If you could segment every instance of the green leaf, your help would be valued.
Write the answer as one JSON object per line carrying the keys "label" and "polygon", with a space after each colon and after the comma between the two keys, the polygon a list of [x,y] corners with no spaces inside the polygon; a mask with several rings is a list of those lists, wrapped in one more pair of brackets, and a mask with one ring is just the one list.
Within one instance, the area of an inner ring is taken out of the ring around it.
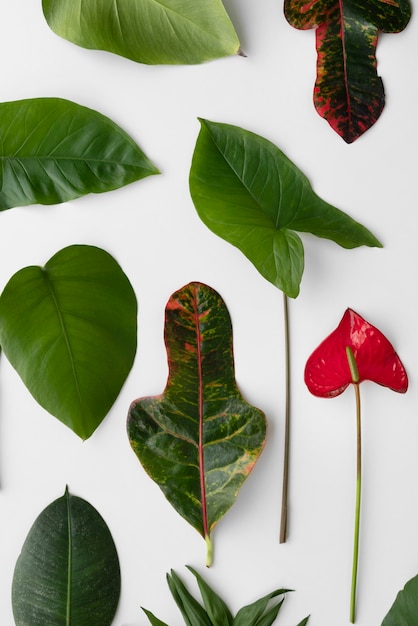
{"label": "green leaf", "polygon": [[172,570],[170,575],[167,575],[167,580],[170,590],[175,601],[182,614],[187,626],[213,626],[213,625],[208,615],[199,603],[189,592],[181,580],[173,570]]}
{"label": "green leaf", "polygon": [[404,589],[399,592],[391,608],[382,623],[382,626],[413,626],[417,623],[418,607],[418,575],[417,575],[406,583]]}
{"label": "green leaf", "polygon": [[308,616],[302,620],[298,625],[299,626],[306,626],[306,625],[308,622],[310,618],[310,616]]}
{"label": "green leaf", "polygon": [[64,495],[50,504],[38,517],[30,530],[16,564],[13,580],[12,591],[13,610],[16,626],[110,626],[117,608],[120,592],[120,573],[118,555],[110,532],[102,517],[88,502],[70,494],[67,489]]}
{"label": "green leaf", "polygon": [[95,111],[66,100],[55,98],[38,98],[4,103],[0,103],[0,210],[33,204],[50,204],[61,203],[91,193],[99,193],[111,190],[159,172],[132,139],[110,119]]}
{"label": "green leaf", "polygon": [[316,195],[306,177],[275,145],[263,138],[239,127],[201,120],[201,128],[194,152],[190,175],[190,192],[199,216],[209,229],[241,250],[264,277],[290,297],[297,297],[304,267],[303,245],[295,231],[308,233],[331,240],[345,248],[354,248],[362,245],[376,247],[382,246],[370,231],[341,211],[324,201]]}
{"label": "green leaf", "polygon": [[[265,612],[270,601],[276,597],[281,596],[289,591],[288,589],[278,589],[266,595],[260,599],[240,609],[234,619],[233,626],[256,626],[264,623],[261,621],[265,615]],[[279,610],[284,599],[280,599],[278,610]],[[267,626],[268,622],[264,625]]]}
{"label": "green leaf", "polygon": [[61,250],[50,259],[44,267],[32,266],[22,269],[11,278],[0,297],[0,343],[6,356],[36,400],[83,439],[88,438],[101,422],[113,404],[132,366],[136,351],[137,301],[130,282],[113,257],[101,249],[84,245],[74,245]]}
{"label": "green leaf", "polygon": [[239,39],[221,1],[219,0],[123,0],[43,0],[42,4],[45,17],[50,27],[55,33],[68,40],[84,48],[106,50],[140,63],[151,64],[194,64],[239,53]]}
{"label": "green leaf", "polygon": [[231,613],[225,603],[213,590],[199,574],[192,567],[188,566],[188,568],[196,578],[204,604],[207,613],[212,623],[218,626],[232,626],[233,618]]}
{"label": "green leaf", "polygon": [[147,616],[152,626],[169,626],[164,622],[163,622],[157,618],[156,619],[155,615],[146,609],[142,607],[141,607],[144,612]]}
{"label": "green leaf", "polygon": [[172,295],[166,307],[165,322],[165,336],[169,368],[168,382],[163,395],[135,400],[130,407],[128,419],[128,433],[132,447],[146,471],[159,486],[172,505],[208,542],[208,566],[210,563],[210,534],[214,526],[233,504],[242,484],[252,469],[264,446],[266,430],[265,415],[244,400],[237,387],[234,374],[231,320],[225,304],[219,294],[206,285],[194,282],[187,285]]}
{"label": "green leaf", "polygon": [[284,0],[285,15],[290,24],[299,29],[315,28],[318,60],[317,65],[317,77],[314,92],[314,103],[318,112],[347,143],[351,143],[375,123],[383,110],[385,97],[382,80],[377,73],[376,49],[379,32],[393,33],[400,32],[408,24],[411,14],[410,0],[367,0],[354,2],[346,0],[329,0],[325,2],[317,0]]}

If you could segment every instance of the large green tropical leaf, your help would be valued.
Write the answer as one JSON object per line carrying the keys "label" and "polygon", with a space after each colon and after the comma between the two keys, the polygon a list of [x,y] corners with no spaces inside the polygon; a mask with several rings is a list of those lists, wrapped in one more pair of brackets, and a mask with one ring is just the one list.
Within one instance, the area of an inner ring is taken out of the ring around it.
{"label": "large green tropical leaf", "polygon": [[99,193],[115,189],[150,175],[159,173],[135,142],[113,121],[97,112],[70,101],[57,98],[39,98],[0,103],[0,210],[33,204],[51,204],[60,203],[90,193]]}
{"label": "large green tropical leaf", "polygon": [[201,128],[194,152],[190,175],[190,192],[200,218],[213,232],[240,249],[255,266],[262,275],[289,296],[294,297],[298,296],[304,265],[304,254],[302,241],[296,231],[305,232],[331,240],[345,248],[353,248],[361,245],[382,247],[379,241],[363,226],[338,209],[324,201],[316,195],[306,177],[275,145],[263,138],[239,127],[201,120]]}
{"label": "large green tropical leaf", "polygon": [[243,482],[252,469],[264,446],[266,426],[264,413],[244,401],[237,387],[234,375],[231,320],[226,307],[219,294],[206,285],[194,282],[187,285],[171,296],[166,307],[165,337],[169,367],[169,377],[164,393],[159,396],[142,398],[131,403],[128,419],[128,433],[132,447],[146,471],[159,486],[172,505],[208,542],[208,565],[211,560],[211,530],[232,505]]}
{"label": "large green tropical leaf", "polygon": [[132,366],[136,350],[137,302],[130,282],[113,257],[99,248],[83,245],[74,245],[61,250],[50,259],[44,267],[32,266],[22,269],[11,278],[0,297],[0,344],[6,356],[36,400],[83,439],[88,438],[102,421],[114,402]]}
{"label": "large green tropical leaf", "polygon": [[64,495],[45,508],[35,521],[27,536],[16,564],[13,580],[12,591],[13,612],[16,626],[110,626],[117,608],[120,592],[120,574],[119,561],[115,545],[109,529],[100,514],[86,501],[69,493],[67,489]]}
{"label": "large green tropical leaf", "polygon": [[404,589],[399,592],[391,608],[382,623],[382,626],[414,626],[417,624],[418,616],[418,575],[417,575],[406,583]]}
{"label": "large green tropical leaf", "polygon": [[239,50],[239,41],[233,26],[220,0],[136,0],[47,0],[43,0],[42,4],[45,17],[52,30],[62,37],[85,48],[106,50],[138,62],[149,64],[197,64],[216,58],[237,54]]}
{"label": "large green tropical leaf", "polygon": [[398,32],[405,28],[411,16],[411,8],[408,0],[313,0],[307,4],[306,0],[284,0],[285,14],[290,24],[299,29],[316,28],[317,66],[317,76],[314,92],[314,103],[318,112],[347,143],[351,143],[375,123],[382,111],[385,97],[382,80],[377,73],[376,49],[379,32],[393,33]]}

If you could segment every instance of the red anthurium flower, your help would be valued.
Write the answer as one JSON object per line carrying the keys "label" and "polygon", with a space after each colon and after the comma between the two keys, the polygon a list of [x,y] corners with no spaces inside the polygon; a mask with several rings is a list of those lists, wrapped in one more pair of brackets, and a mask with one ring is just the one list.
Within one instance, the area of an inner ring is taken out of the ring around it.
{"label": "red anthurium flower", "polygon": [[[392,345],[382,333],[349,307],[345,312],[338,326],[318,347],[308,359],[305,370],[305,382],[309,390],[313,395],[321,397],[334,397],[342,393],[350,383],[370,380],[401,393],[406,392],[408,387],[408,378],[404,367]],[[350,347],[358,372],[358,380],[354,382],[346,349]]]}

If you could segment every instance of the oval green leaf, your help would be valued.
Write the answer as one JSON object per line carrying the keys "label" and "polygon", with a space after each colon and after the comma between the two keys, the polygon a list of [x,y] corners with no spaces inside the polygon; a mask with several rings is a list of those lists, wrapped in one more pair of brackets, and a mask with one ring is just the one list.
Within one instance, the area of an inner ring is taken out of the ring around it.
{"label": "oval green leaf", "polygon": [[6,356],[36,400],[83,439],[87,439],[101,422],[113,404],[132,366],[136,352],[137,310],[136,296],[128,279],[113,257],[99,248],[82,245],[74,245],[61,250],[48,261],[44,267],[32,266],[22,269],[11,278],[0,297],[0,343]]}
{"label": "oval green leaf", "polygon": [[148,64],[197,64],[217,58],[233,55],[239,53],[239,41],[233,26],[220,0],[124,0],[43,0],[42,4],[45,17],[51,29],[60,36],[82,47],[109,51],[137,62]]}
{"label": "oval green leaf", "polygon": [[303,245],[296,232],[308,232],[316,236],[329,239],[345,248],[352,248],[363,245],[381,247],[380,243],[370,231],[343,212],[318,197],[313,190],[306,176],[273,144],[260,136],[238,127],[201,120],[201,128],[194,152],[190,174],[190,192],[199,216],[209,229],[241,250],[264,277],[290,297],[298,296],[304,265]]}
{"label": "oval green leaf", "polygon": [[382,623],[382,626],[412,626],[417,623],[418,609],[418,575],[417,575],[406,583],[404,589],[399,592],[391,608]]}
{"label": "oval green leaf", "polygon": [[0,103],[0,210],[33,204],[52,204],[61,203],[91,193],[100,193],[115,189],[150,175],[159,173],[135,142],[118,126],[110,119],[95,111],[72,102],[57,98],[40,98]]}
{"label": "oval green leaf", "polygon": [[161,396],[141,398],[131,404],[128,417],[128,432],[131,445],[146,471],[159,486],[173,507],[206,539],[208,546],[208,565],[211,560],[211,545],[210,534],[214,526],[235,502],[239,489],[252,469],[264,446],[266,431],[265,415],[245,401],[238,390],[234,375],[231,320],[225,304],[219,294],[205,284],[193,282],[187,285],[172,295],[167,304],[165,316],[165,337],[169,367],[169,378],[164,392]]}
{"label": "oval green leaf", "polygon": [[109,529],[97,510],[84,500],[70,494],[67,489],[64,495],[45,508],[35,521],[25,541],[15,567],[12,588],[12,603],[16,626],[110,626],[117,608],[121,586],[119,561],[115,545]]}

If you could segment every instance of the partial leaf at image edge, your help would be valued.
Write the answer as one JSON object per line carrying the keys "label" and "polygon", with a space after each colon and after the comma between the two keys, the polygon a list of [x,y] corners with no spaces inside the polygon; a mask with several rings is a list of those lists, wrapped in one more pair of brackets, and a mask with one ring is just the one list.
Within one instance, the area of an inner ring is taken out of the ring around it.
{"label": "partial leaf at image edge", "polygon": [[169,368],[168,382],[162,395],[142,398],[133,402],[129,410],[127,427],[131,446],[146,471],[159,486],[170,503],[205,539],[207,546],[207,566],[212,563],[212,545],[211,532],[216,524],[235,502],[239,489],[251,471],[264,446],[266,433],[266,423],[264,413],[246,402],[242,396],[235,381],[231,322],[228,310],[220,295],[208,286],[194,281],[174,293],[167,303],[165,317],[165,338]]}
{"label": "partial leaf at image edge", "polygon": [[42,4],[44,15],[49,26],[56,34],[80,46],[90,49],[106,50],[139,63],[152,64],[196,64],[223,57],[238,54],[241,49],[237,34],[221,0],[167,0],[163,3],[156,0],[120,0],[116,3],[112,0],[43,0]]}
{"label": "partial leaf at image edge", "polygon": [[45,508],[35,521],[27,536],[16,564],[12,587],[12,604],[16,626],[24,626],[38,624],[73,624],[93,626],[111,626],[119,600],[121,583],[118,554],[108,526],[95,508],[86,501],[69,493],[67,489],[64,495]]}
{"label": "partial leaf at image edge", "polygon": [[418,575],[407,582],[403,590],[399,591],[393,604],[383,621],[381,626],[414,626],[416,623],[418,612]]}
{"label": "partial leaf at image edge", "polygon": [[102,249],[85,245],[74,245],[59,251],[43,267],[29,266],[19,271],[9,280],[0,297],[0,343],[4,353],[38,403],[83,439],[87,439],[102,421],[115,401],[134,361],[137,341],[137,299],[128,278],[113,257]]}
{"label": "partial leaf at image edge", "polygon": [[340,210],[324,201],[316,195],[306,177],[274,144],[260,136],[236,126],[201,120],[201,127],[193,156],[190,174],[190,193],[199,216],[206,226],[216,234],[241,250],[263,276],[290,297],[294,298],[298,296],[304,267],[304,254],[302,241],[297,233],[310,233],[318,237],[329,239],[341,246],[348,249],[360,246],[383,247],[370,231]]}
{"label": "partial leaf at image edge", "polygon": [[131,137],[109,118],[93,110],[70,101],[58,98],[37,98],[24,100],[0,103],[0,210],[35,204],[58,204],[91,193],[101,193],[115,189],[159,172]]}

